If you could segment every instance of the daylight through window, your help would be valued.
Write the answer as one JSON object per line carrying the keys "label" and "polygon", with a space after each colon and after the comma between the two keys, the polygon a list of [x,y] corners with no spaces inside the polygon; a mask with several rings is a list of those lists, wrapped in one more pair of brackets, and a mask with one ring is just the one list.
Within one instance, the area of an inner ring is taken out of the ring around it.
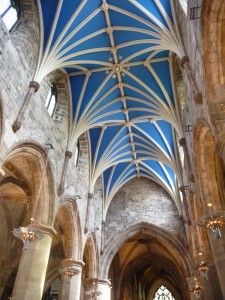
{"label": "daylight through window", "polygon": [[45,107],[46,107],[50,116],[52,117],[55,110],[56,105],[57,101],[57,88],[55,83],[54,82],[51,86],[51,88],[49,92],[45,103]]}
{"label": "daylight through window", "polygon": [[182,8],[183,8],[183,10],[187,16],[187,11],[188,7],[187,2],[188,4],[188,0],[179,0],[180,3]]}
{"label": "daylight through window", "polygon": [[10,0],[0,0],[0,15],[8,31],[10,31],[17,21],[18,19],[19,7],[17,10],[14,6]]}
{"label": "daylight through window", "polygon": [[175,299],[170,291],[163,285],[161,285],[156,292],[154,296],[153,300],[175,300]]}

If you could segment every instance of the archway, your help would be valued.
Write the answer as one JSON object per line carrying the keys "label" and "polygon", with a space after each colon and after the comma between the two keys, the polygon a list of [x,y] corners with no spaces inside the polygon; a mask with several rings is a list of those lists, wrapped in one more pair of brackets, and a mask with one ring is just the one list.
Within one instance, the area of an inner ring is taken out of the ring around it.
{"label": "archway", "polygon": [[223,178],[222,160],[216,152],[215,139],[210,129],[204,121],[199,121],[196,126],[194,132],[194,144],[196,160],[196,171],[199,190],[202,204],[204,209],[206,209],[207,204],[212,203],[214,210],[219,209],[224,203],[221,202],[224,197]]}
{"label": "archway", "polygon": [[1,259],[0,263],[4,270],[1,274],[1,292],[8,281],[8,290],[12,290],[14,282],[9,280],[16,271],[18,267],[22,252],[22,242],[14,237],[11,232],[15,228],[22,226],[26,226],[31,223],[30,218],[33,217],[36,224],[52,225],[54,191],[53,190],[53,181],[50,163],[47,158],[47,154],[44,149],[34,144],[27,144],[19,145],[8,154],[2,166],[5,173],[4,177],[0,183],[0,191],[1,195],[0,202],[0,213],[2,222],[1,231]]}
{"label": "archway", "polygon": [[[192,274],[191,260],[186,250],[176,238],[165,230],[154,225],[146,223],[141,223],[133,226],[122,233],[115,236],[107,245],[104,252],[100,269],[101,278],[105,279],[110,276],[112,280],[113,291],[116,291],[114,297],[120,299],[124,299],[124,288],[126,282],[129,286],[129,280],[133,280],[132,276],[139,276],[139,282],[145,282],[145,293],[148,295],[155,281],[160,278],[168,279],[182,299],[189,299],[186,283],[185,279]],[[148,272],[149,276],[145,276]],[[150,278],[146,282],[146,278]]]}

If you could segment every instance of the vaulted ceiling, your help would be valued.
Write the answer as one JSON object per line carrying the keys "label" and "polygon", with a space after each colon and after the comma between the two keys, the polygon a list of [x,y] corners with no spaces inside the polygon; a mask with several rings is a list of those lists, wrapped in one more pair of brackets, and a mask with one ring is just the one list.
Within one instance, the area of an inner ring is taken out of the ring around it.
{"label": "vaulted ceiling", "polygon": [[173,0],[38,0],[41,19],[41,40],[39,61],[34,80],[39,82],[51,72],[57,69],[61,69],[68,74],[71,94],[71,120],[68,150],[73,151],[79,136],[88,130],[90,144],[91,156],[90,193],[98,177],[103,174],[105,210],[107,210],[111,200],[121,186],[135,176],[144,176],[155,181],[165,188],[174,200],[179,210],[178,182],[180,182],[180,173],[175,144],[175,133],[178,138],[182,138],[182,128],[174,88],[171,53],[175,53],[180,58],[185,55],[176,22]]}

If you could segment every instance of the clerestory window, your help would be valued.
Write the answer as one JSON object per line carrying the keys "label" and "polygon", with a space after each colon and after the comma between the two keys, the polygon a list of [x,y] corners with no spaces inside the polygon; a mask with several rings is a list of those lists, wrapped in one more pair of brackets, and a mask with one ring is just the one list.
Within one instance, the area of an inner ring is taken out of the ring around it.
{"label": "clerestory window", "polygon": [[19,18],[20,12],[20,8],[19,1],[17,0],[0,0],[0,15],[8,31],[10,31],[14,26],[18,20]]}
{"label": "clerestory window", "polygon": [[45,107],[46,107],[48,112],[51,117],[53,116],[56,106],[57,102],[57,87],[55,83],[54,82],[51,86],[51,88],[49,92],[45,103]]}
{"label": "clerestory window", "polygon": [[175,300],[175,299],[170,291],[163,285],[161,285],[156,292],[154,296],[153,300]]}

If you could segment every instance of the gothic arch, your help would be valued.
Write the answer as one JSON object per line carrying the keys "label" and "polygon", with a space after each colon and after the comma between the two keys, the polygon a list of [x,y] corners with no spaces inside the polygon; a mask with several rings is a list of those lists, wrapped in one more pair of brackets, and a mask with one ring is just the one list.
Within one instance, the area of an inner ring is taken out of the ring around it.
{"label": "gothic arch", "polygon": [[222,169],[221,167],[222,163],[220,158],[216,152],[215,143],[215,139],[209,126],[203,121],[199,121],[196,126],[194,132],[194,145],[196,160],[196,169],[198,185],[200,193],[203,209],[207,209],[206,208],[207,203],[212,203],[214,208],[219,209],[221,205],[222,193],[223,195],[222,186],[218,183],[222,182]]}
{"label": "gothic arch", "polygon": [[72,258],[76,260],[80,260],[81,258],[82,241],[81,232],[80,218],[78,212],[76,204],[74,199],[69,199],[65,201],[64,201],[60,207],[59,208],[56,217],[55,225],[63,241],[63,243],[65,258]]}
{"label": "gothic arch", "polygon": [[[40,146],[36,144],[30,143],[24,143],[18,145],[11,150],[6,156],[4,161],[3,166],[6,172],[15,177],[21,177],[17,179],[21,181],[21,187],[28,196],[30,196],[28,205],[30,205],[36,208],[35,213],[35,219],[40,223],[48,225],[52,225],[53,220],[54,204],[54,200],[55,196],[54,191],[54,182],[52,173],[51,168],[51,163],[48,157],[47,151]],[[7,174],[6,177],[7,180]],[[30,211],[31,214],[31,208]]]}
{"label": "gothic arch", "polygon": [[[21,257],[22,249],[22,242],[14,237],[11,232],[15,228],[22,226],[27,226],[30,222],[31,216],[34,216],[34,223],[40,223],[44,225],[52,225],[53,212],[54,206],[53,202],[54,198],[53,178],[51,170],[51,165],[47,158],[47,154],[44,149],[37,145],[29,143],[25,143],[15,146],[6,156],[2,165],[5,175],[0,184],[0,195],[1,193],[0,209],[3,218],[2,222],[4,226],[1,227],[1,246],[5,245],[3,242],[5,238],[7,243],[5,250],[1,248],[1,256],[0,265],[1,265],[7,262],[7,268],[5,272],[1,274],[2,288],[7,283],[12,273],[16,271]],[[3,229],[5,226],[5,232]]]}
{"label": "gothic arch", "polygon": [[209,104],[209,110],[217,132],[217,148],[225,162],[225,121],[224,123],[225,115],[225,46],[224,42],[225,34],[225,3],[221,0],[206,0],[204,2],[202,16],[202,46],[204,73],[204,80],[208,104]]}
{"label": "gothic arch", "polygon": [[174,287],[168,280],[164,279],[160,279],[156,280],[151,289],[148,296],[147,295],[147,300],[152,300],[156,292],[161,285],[165,286],[172,294],[172,295],[176,297],[174,298],[177,300],[181,300],[180,295],[179,295]]}
{"label": "gothic arch", "polygon": [[95,233],[91,233],[87,238],[83,254],[83,259],[85,263],[85,266],[86,278],[96,278],[98,274],[99,262],[98,255],[98,251],[96,242],[96,238],[94,234]]}
{"label": "gothic arch", "polygon": [[163,246],[168,248],[168,251],[172,254],[174,258],[182,258],[178,264],[185,278],[190,276],[192,272],[191,260],[187,252],[178,240],[165,230],[154,225],[142,222],[131,227],[120,234],[117,234],[106,246],[102,258],[102,263],[100,267],[100,275],[103,279],[107,277],[111,263],[114,257],[119,250],[126,241],[131,238],[141,233],[145,233],[150,235],[152,237],[157,239]]}

